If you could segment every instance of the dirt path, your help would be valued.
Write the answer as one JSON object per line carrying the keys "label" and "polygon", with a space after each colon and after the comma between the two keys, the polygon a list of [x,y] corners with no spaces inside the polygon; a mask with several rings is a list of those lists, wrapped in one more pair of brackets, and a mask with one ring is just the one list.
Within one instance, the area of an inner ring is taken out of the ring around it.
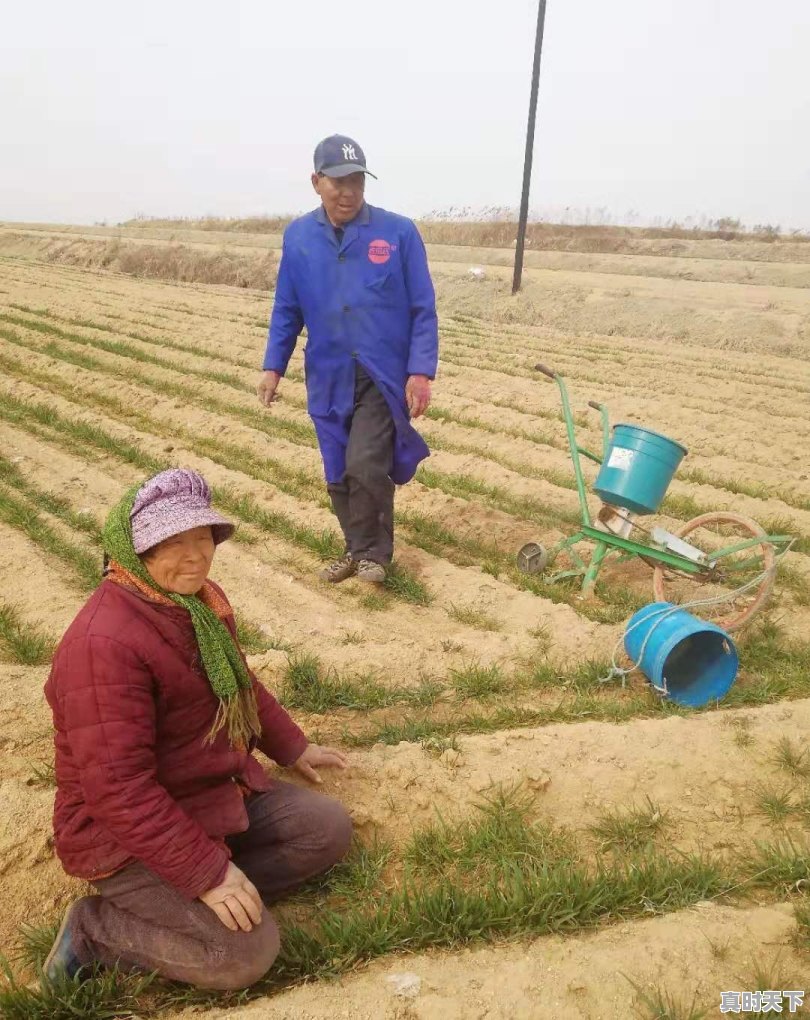
{"label": "dirt path", "polygon": [[[658,990],[669,992],[688,1008],[694,996],[710,1017],[719,1016],[720,991],[752,989],[757,963],[788,981],[779,988],[807,988],[810,971],[807,960],[790,945],[795,926],[790,904],[745,908],[722,906],[706,901],[689,910],[571,938],[543,937],[517,945],[391,958],[374,962],[361,972],[327,984],[306,986],[242,1007],[205,1012],[205,1020],[541,1020],[628,1020],[638,999],[632,981],[648,996]],[[419,991],[412,997],[397,994],[398,979],[417,977]],[[189,1012],[181,1014],[183,1020],[200,1014]]]}

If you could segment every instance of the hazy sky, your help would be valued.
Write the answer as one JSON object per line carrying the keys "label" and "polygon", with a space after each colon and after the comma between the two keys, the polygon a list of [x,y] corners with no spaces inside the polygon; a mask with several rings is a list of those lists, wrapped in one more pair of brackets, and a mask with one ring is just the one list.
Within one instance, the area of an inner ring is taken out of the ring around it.
{"label": "hazy sky", "polygon": [[[358,138],[379,181],[370,183],[369,200],[412,216],[454,206],[518,205],[537,0],[149,0],[126,4],[112,0],[30,0],[6,6],[0,35],[0,218],[71,222],[116,221],[136,215],[235,215],[303,210],[315,205],[308,180],[314,143],[335,130]],[[604,208],[621,221],[634,211],[639,219],[732,216],[748,222],[810,228],[810,0],[548,0],[531,206],[546,214]]]}

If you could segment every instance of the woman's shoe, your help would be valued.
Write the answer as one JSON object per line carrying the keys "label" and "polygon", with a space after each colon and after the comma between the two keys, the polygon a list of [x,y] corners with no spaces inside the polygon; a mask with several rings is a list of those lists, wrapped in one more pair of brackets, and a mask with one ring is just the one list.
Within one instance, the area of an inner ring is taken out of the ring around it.
{"label": "woman's shoe", "polygon": [[65,913],[50,951],[43,964],[42,969],[43,977],[49,981],[54,981],[62,974],[72,980],[86,965],[81,962],[76,955],[71,927],[71,922],[75,920],[76,907],[80,901],[78,900],[70,904]]}

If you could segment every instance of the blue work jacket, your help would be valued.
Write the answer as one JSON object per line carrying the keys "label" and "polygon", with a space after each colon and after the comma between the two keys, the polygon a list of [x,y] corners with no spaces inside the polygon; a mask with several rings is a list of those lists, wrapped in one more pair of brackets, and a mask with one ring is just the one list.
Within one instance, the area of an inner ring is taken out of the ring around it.
{"label": "blue work jacket", "polygon": [[323,207],[292,222],[285,232],[263,368],[284,374],[302,328],[306,326],[308,337],[304,354],[308,407],[316,430],[327,482],[341,482],[345,472],[345,456],[354,405],[355,367],[358,361],[380,389],[390,408],[395,426],[394,463],[390,478],[399,485],[409,481],[430,449],[411,424],[404,396],[408,375],[419,374],[435,378],[438,355],[438,332],[434,293],[423,242],[414,223],[406,218],[366,204],[356,218],[345,226],[340,246]]}

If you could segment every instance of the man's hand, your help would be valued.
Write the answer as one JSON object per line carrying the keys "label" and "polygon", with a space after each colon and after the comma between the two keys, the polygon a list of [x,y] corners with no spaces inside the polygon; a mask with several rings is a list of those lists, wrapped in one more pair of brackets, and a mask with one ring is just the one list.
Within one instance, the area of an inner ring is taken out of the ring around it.
{"label": "man's hand", "polygon": [[348,764],[346,757],[336,749],[310,744],[291,767],[310,781],[319,784],[323,782],[315,767],[335,767],[344,770]]}
{"label": "man's hand", "polygon": [[431,381],[426,375],[411,375],[408,379],[405,391],[406,400],[409,412],[412,418],[417,418],[423,414],[429,406],[431,398]]}
{"label": "man's hand", "polygon": [[232,931],[250,932],[254,924],[262,923],[262,902],[258,891],[242,871],[230,861],[223,882],[219,885],[202,894],[199,899],[215,912],[223,924]]}
{"label": "man's hand", "polygon": [[276,397],[276,392],[281,376],[278,372],[272,371],[262,371],[257,388],[257,394],[261,403],[265,406],[269,407]]}

